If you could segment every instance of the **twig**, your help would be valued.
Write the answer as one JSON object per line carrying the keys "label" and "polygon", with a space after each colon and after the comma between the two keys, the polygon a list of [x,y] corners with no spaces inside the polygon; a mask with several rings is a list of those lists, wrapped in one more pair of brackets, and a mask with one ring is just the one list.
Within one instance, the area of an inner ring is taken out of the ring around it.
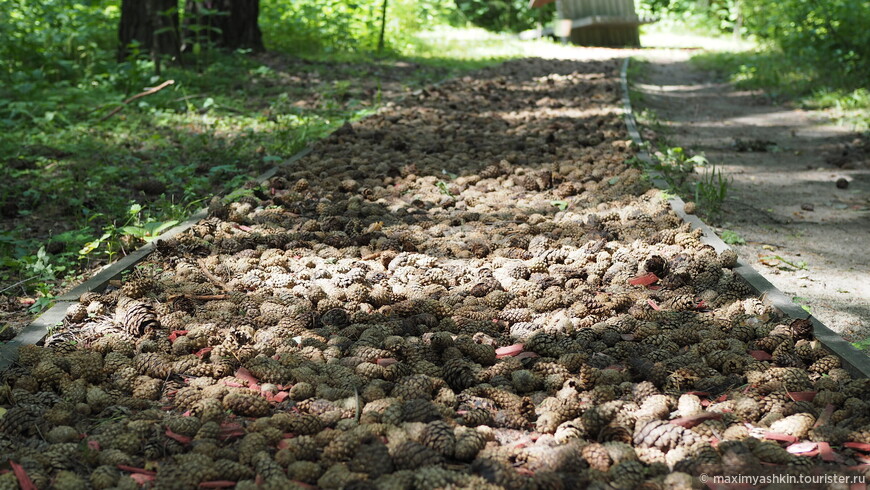
{"label": "twig", "polygon": [[0,293],[2,293],[19,285],[23,284],[32,280],[36,279],[38,276],[34,276],[17,282],[0,291]]}
{"label": "twig", "polygon": [[231,291],[231,289],[219,278],[214,274],[208,270],[203,260],[199,259],[197,262],[201,270],[206,277],[213,283],[225,291]]}
{"label": "twig", "polygon": [[131,102],[140,98],[156,93],[170,85],[175,84],[174,80],[168,80],[157,86],[135,95],[125,100],[116,108],[100,119],[100,123],[108,119],[122,110]]}
{"label": "twig", "polygon": [[224,300],[229,299],[229,295],[224,294],[208,295],[176,294],[178,295],[173,295],[166,298],[170,301],[180,298],[185,298],[193,300],[200,300],[204,301],[213,300]]}

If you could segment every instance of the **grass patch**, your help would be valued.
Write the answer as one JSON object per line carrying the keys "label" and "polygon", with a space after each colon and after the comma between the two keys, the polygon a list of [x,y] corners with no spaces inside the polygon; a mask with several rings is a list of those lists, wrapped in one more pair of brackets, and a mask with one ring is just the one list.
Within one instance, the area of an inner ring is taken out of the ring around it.
{"label": "grass patch", "polygon": [[796,101],[802,108],[830,110],[834,119],[859,131],[870,130],[870,92],[866,87],[866,81],[858,74],[832,72],[817,65],[787,58],[773,47],[742,51],[708,52],[693,56],[692,61],[701,68],[714,71],[740,88],[763,90],[776,101]]}

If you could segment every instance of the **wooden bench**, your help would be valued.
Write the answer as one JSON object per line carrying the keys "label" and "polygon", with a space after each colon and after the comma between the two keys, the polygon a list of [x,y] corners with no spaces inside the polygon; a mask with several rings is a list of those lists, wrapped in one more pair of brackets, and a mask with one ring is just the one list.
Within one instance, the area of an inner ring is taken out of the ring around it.
{"label": "wooden bench", "polygon": [[[556,20],[555,29],[551,27],[524,32],[520,34],[521,40],[553,35],[578,45],[601,46],[639,46],[639,25],[655,21],[654,19],[642,18],[636,14],[633,0],[556,0],[558,13],[561,20]],[[545,0],[532,0],[529,5],[534,7],[549,3]]]}

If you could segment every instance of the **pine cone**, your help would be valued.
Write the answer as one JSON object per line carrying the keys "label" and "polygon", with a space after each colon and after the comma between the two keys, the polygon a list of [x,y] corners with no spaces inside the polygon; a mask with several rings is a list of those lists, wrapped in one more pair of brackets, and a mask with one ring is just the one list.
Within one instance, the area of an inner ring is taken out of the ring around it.
{"label": "pine cone", "polygon": [[438,453],[447,458],[453,457],[456,440],[452,427],[443,421],[439,420],[428,423],[424,430],[420,440],[421,443],[433,449]]}
{"label": "pine cone", "polygon": [[654,420],[645,423],[639,422],[634,434],[634,444],[641,447],[654,447],[664,451],[669,450],[681,445],[689,446],[695,442],[697,438],[693,432],[680,426],[671,424],[669,422],[660,420]]}
{"label": "pine cone", "polygon": [[441,464],[443,460],[442,456],[432,449],[421,444],[411,441],[404,441],[394,448],[391,452],[393,460],[397,469],[418,469],[424,466]]}
{"label": "pine cone", "polygon": [[129,335],[138,337],[144,334],[146,330],[151,330],[159,328],[160,326],[153,308],[150,304],[143,301],[124,297],[120,298],[115,313],[115,319]]}
{"label": "pine cone", "polygon": [[260,417],[269,415],[271,412],[271,406],[267,400],[258,394],[250,392],[232,391],[223,398],[223,404],[225,408],[231,410],[235,413],[242,416]]}

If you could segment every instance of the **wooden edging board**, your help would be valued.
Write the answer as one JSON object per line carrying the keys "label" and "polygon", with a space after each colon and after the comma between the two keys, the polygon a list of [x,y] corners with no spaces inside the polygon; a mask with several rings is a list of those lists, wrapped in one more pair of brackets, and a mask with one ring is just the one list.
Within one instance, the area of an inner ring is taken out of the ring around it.
{"label": "wooden edging board", "polygon": [[[854,347],[835,332],[822,323],[816,317],[809,317],[813,324],[815,337],[832,353],[841,358],[843,365],[854,377],[870,378],[870,357]],[[734,271],[740,276],[762,297],[763,301],[788,316],[794,318],[803,318],[807,316],[807,312],[793,302],[750,265],[739,259]],[[647,164],[653,164],[653,158],[643,149],[642,141],[631,105],[627,75],[630,58],[626,57],[623,62],[620,73],[624,119],[630,136],[633,142],[642,149],[636,156]],[[703,232],[702,242],[710,245],[718,252],[731,248],[718,237],[712,229],[696,216],[685,212],[685,202],[677,195],[668,200],[673,211],[682,219]],[[657,174],[651,175],[654,185],[665,190],[669,185]]]}

